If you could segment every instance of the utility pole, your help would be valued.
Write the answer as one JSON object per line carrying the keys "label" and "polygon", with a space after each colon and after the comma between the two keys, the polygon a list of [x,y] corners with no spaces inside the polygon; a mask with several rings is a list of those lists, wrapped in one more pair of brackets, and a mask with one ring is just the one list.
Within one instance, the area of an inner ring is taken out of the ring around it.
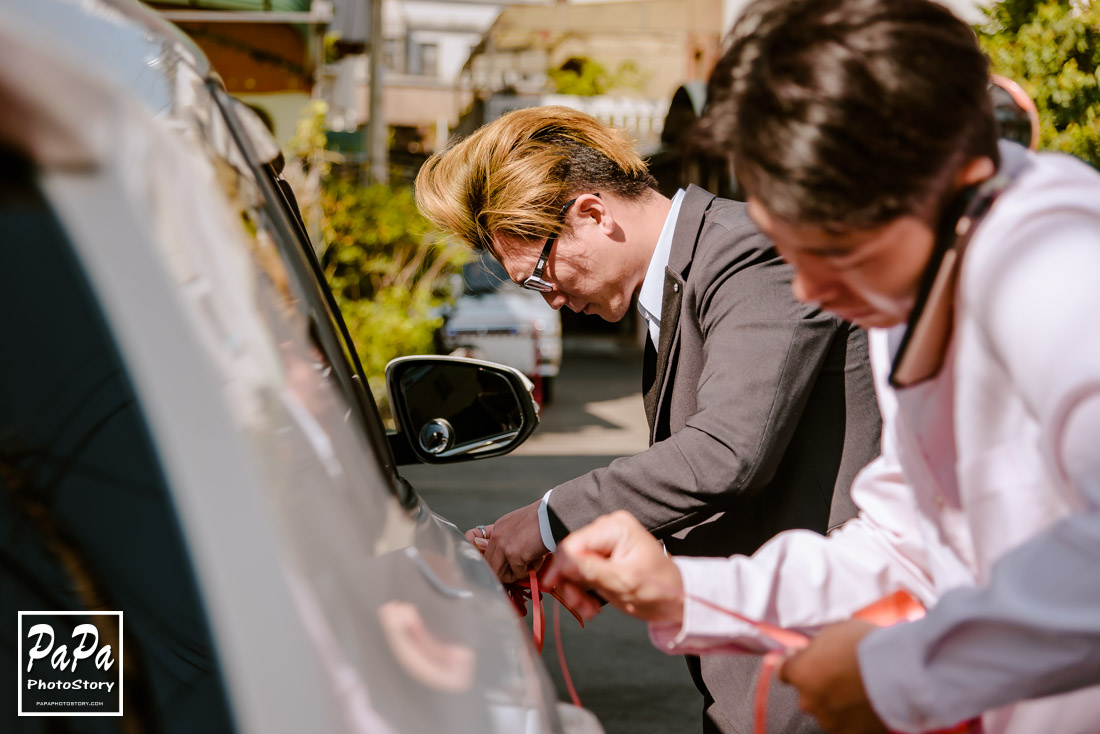
{"label": "utility pole", "polygon": [[382,63],[383,49],[383,29],[382,10],[383,0],[364,0],[369,6],[370,27],[368,72],[369,76],[369,115],[365,149],[369,166],[364,167],[362,176],[364,183],[386,183],[388,179],[388,161],[387,157],[388,131],[383,108],[382,91],[382,77],[384,72]]}

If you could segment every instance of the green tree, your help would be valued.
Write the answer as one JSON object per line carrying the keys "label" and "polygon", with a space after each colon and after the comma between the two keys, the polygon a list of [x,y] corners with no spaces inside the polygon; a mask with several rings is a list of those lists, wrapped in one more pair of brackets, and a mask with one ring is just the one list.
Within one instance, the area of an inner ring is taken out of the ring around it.
{"label": "green tree", "polygon": [[434,229],[418,212],[411,187],[378,185],[363,188],[354,177],[332,176],[324,183],[322,199],[324,241],[326,245],[320,261],[348,326],[376,395],[379,391],[386,363],[394,357],[433,352],[435,330],[442,326],[441,307],[455,297],[450,288],[452,277],[468,258],[467,248]]}
{"label": "green tree", "polygon": [[625,61],[619,64],[614,72],[609,72],[603,64],[586,57],[576,57],[568,60],[558,68],[548,70],[548,75],[556,93],[583,96],[595,96],[605,94],[614,89],[628,89],[639,90],[643,88],[647,80],[647,75],[638,69],[634,61]]}
{"label": "green tree", "polygon": [[1040,148],[1071,153],[1100,169],[1100,3],[1095,0],[1002,0],[986,10],[987,21],[977,29],[982,45],[989,57],[993,72],[1013,79],[1022,85],[1035,102],[1040,116]]}
{"label": "green tree", "polygon": [[325,150],[324,120],[328,108],[321,102],[313,102],[305,110],[286,152],[287,165],[283,173],[294,189],[306,223],[319,254],[321,264],[357,348],[373,392],[379,402],[384,395],[384,366],[395,357],[433,352],[435,331],[441,324],[442,307],[453,300],[452,278],[469,258],[468,249],[432,227],[416,208],[413,190],[408,186],[360,186],[357,170],[340,170],[340,156]]}

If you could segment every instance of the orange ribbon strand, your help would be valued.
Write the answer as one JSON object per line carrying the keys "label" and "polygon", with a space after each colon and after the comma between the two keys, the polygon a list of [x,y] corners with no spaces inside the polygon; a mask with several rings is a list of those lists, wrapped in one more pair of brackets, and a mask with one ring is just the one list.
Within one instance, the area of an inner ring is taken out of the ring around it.
{"label": "orange ribbon strand", "polygon": [[[545,618],[539,577],[537,571],[529,570],[529,579],[506,584],[505,588],[519,616],[524,618],[527,614],[527,600],[531,600],[532,610],[532,633],[535,646],[540,655],[543,649],[545,630]],[[573,704],[578,707],[582,706],[574,685],[566,663],[560,625],[560,608],[564,608],[572,614],[583,629],[584,625],[583,618],[563,600],[556,590],[548,592],[559,604],[554,610],[554,628],[557,653],[563,679]],[[549,564],[543,564],[544,569]]]}

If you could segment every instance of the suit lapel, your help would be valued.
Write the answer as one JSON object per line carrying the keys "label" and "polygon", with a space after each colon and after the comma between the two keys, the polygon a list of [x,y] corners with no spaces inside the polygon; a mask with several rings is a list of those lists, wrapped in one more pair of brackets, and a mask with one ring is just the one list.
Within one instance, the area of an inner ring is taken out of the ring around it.
{"label": "suit lapel", "polygon": [[657,351],[654,345],[648,328],[646,328],[643,365],[643,399],[648,425],[652,431],[655,415],[656,398],[659,387],[657,380]]}
{"label": "suit lapel", "polygon": [[706,211],[716,197],[700,188],[691,184],[685,193],[677,219],[668,265],[665,271],[661,316],[660,341],[657,349],[654,379],[646,385],[644,404],[650,429],[650,444],[656,440],[663,397],[669,382],[669,363],[679,344],[679,316],[684,287]]}
{"label": "suit lapel", "polygon": [[663,393],[669,357],[672,350],[673,342],[677,340],[679,314],[683,287],[682,279],[669,268],[666,268],[662,303],[660,339],[655,358],[655,367],[644,396],[644,402],[647,418],[651,431],[650,442],[655,441],[657,412],[660,397]]}

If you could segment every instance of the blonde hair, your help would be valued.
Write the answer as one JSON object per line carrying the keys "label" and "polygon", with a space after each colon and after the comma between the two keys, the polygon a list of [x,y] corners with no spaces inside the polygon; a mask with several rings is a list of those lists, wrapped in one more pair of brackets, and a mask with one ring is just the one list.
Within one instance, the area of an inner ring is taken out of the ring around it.
{"label": "blonde hair", "polygon": [[427,159],[416,179],[416,202],[424,216],[441,229],[451,231],[474,249],[492,251],[492,236],[501,235],[535,242],[563,232],[559,212],[569,196],[585,192],[609,192],[633,200],[657,184],[627,138],[588,115],[559,105],[515,110],[482,127],[463,140]]}

